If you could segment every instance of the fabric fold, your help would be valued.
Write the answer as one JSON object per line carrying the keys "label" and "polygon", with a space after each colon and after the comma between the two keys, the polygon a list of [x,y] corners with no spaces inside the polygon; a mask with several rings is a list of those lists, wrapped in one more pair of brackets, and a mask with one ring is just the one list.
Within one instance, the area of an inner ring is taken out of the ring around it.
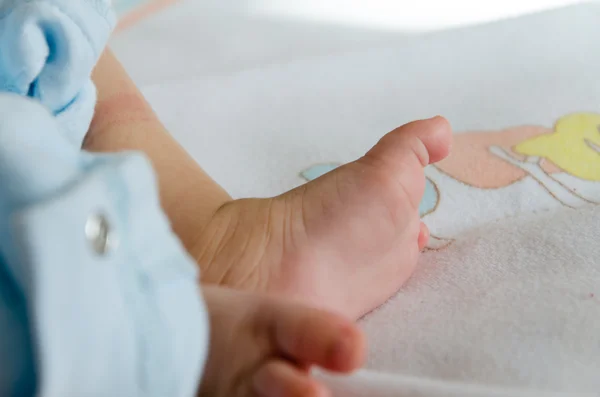
{"label": "fabric fold", "polygon": [[115,23],[115,19],[108,0],[79,1],[65,0],[39,0],[35,1],[9,0],[0,4],[0,91],[11,92],[38,100],[55,115],[68,138],[74,144],[80,146],[91,122],[96,98],[95,89],[91,81],[91,73],[103,50]]}

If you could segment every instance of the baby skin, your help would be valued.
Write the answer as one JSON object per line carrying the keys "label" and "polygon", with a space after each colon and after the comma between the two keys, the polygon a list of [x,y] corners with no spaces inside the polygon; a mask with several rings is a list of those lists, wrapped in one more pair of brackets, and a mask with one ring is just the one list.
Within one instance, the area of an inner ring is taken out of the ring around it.
{"label": "baby skin", "polygon": [[451,128],[445,119],[437,117],[407,124],[387,134],[364,156],[296,189],[274,198],[233,200],[220,207],[204,227],[191,252],[201,266],[203,283],[224,285],[235,289],[280,295],[311,306],[329,310],[356,319],[382,304],[397,292],[414,271],[420,252],[428,241],[428,230],[419,218],[418,208],[425,188],[424,167],[448,156],[451,144]]}
{"label": "baby skin", "polygon": [[332,395],[326,387],[311,376],[311,368],[315,366],[336,373],[349,373],[361,366],[365,357],[365,337],[352,322],[336,315],[291,302],[255,293],[240,292],[228,288],[203,286],[203,291],[210,317],[211,335],[209,355],[199,392],[199,397],[326,397]]}
{"label": "baby skin", "polygon": [[429,232],[419,221],[418,208],[425,187],[424,166],[441,160],[448,154],[451,140],[450,128],[446,120],[440,117],[408,124],[388,134],[363,157],[301,187],[275,198],[263,199],[232,200],[172,138],[111,52],[107,50],[97,65],[93,78],[98,88],[98,106],[83,148],[96,153],[138,149],[148,155],[157,171],[163,207],[181,241],[198,262],[204,284],[218,284],[244,290],[276,294],[357,318],[383,303],[396,292],[412,273],[416,265],[420,250],[427,242]]}

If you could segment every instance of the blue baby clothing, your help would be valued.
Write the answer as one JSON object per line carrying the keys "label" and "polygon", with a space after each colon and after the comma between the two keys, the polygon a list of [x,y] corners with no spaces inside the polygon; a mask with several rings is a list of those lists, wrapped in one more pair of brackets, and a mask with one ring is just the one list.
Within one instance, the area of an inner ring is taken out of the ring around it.
{"label": "blue baby clothing", "polygon": [[91,71],[108,37],[113,20],[105,0],[0,0],[0,91],[0,155],[0,369],[0,396],[76,397],[99,396],[193,396],[197,390],[207,351],[208,328],[206,311],[199,290],[196,266],[172,231],[159,203],[155,178],[150,163],[140,154],[90,154],[79,149],[89,125],[95,103],[95,93],[90,78]]}
{"label": "blue baby clothing", "polygon": [[11,92],[36,98],[56,116],[64,132],[73,143],[82,141],[93,115],[95,100],[95,88],[90,79],[90,74],[105,46],[114,25],[115,19],[108,0],[0,0],[0,91]]}

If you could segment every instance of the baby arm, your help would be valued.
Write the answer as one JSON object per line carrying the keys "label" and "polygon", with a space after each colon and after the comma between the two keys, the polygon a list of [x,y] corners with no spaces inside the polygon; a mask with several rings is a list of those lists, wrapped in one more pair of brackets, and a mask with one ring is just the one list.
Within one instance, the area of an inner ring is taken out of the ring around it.
{"label": "baby arm", "polygon": [[171,222],[174,230],[186,248],[190,249],[197,240],[202,228],[220,206],[231,200],[230,196],[213,180],[200,167],[168,132],[111,51],[106,49],[95,69],[92,78],[97,88],[98,98],[95,114],[84,143],[84,149],[94,152],[115,152],[127,150],[136,150],[144,152],[150,159],[158,176],[161,203]]}

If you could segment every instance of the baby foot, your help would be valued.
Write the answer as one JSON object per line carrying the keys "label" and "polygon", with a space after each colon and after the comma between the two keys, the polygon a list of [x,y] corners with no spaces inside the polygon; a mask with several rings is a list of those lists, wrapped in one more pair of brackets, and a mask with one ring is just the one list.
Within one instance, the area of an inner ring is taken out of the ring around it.
{"label": "baby foot", "polygon": [[361,159],[338,168],[309,183],[275,198],[238,200],[227,203],[217,211],[202,233],[192,253],[202,267],[203,283],[217,283],[237,288],[279,294],[356,318],[379,306],[392,296],[413,273],[420,251],[427,243],[428,231],[419,219],[419,206],[425,187],[424,167],[445,157],[449,152],[451,133],[447,120],[438,118],[410,123],[388,134]]}
{"label": "baby foot", "polygon": [[362,333],[350,322],[335,315],[285,301],[219,287],[204,287],[203,291],[210,317],[211,335],[210,351],[199,393],[199,397],[243,397],[247,396],[268,397],[325,397],[330,395],[326,387],[310,376],[310,367],[317,366],[333,372],[348,373],[362,365],[365,355],[365,342]]}

